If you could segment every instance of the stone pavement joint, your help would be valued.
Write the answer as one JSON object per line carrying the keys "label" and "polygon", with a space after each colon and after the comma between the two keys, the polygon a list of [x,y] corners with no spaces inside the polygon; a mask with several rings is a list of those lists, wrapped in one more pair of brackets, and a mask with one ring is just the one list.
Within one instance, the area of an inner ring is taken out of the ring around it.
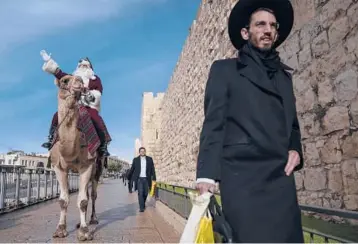
{"label": "stone pavement joint", "polygon": [[[94,233],[94,239],[88,243],[139,243],[143,242],[150,243],[178,243],[181,235],[164,219],[163,212],[156,209],[155,202],[148,197],[147,209],[144,213],[140,213],[137,196],[136,192],[129,194],[127,188],[120,180],[106,180],[104,183],[99,185],[97,203],[96,209],[99,222],[98,226],[92,225],[89,226]],[[49,242],[62,243],[69,243],[78,242],[76,225],[79,221],[79,211],[77,207],[77,193],[70,196],[70,203],[68,208],[67,225],[68,237],[61,239],[51,237],[56,228],[59,219],[60,209],[59,203],[55,200],[47,203],[39,204],[37,207],[24,209],[0,216],[0,242],[14,243],[19,242],[26,242],[45,243]],[[87,219],[89,222],[91,211],[90,206],[87,213]]]}

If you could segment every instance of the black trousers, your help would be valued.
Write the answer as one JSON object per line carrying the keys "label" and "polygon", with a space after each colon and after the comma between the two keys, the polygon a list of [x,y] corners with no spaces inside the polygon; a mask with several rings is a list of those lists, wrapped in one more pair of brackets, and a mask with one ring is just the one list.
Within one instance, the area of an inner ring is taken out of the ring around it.
{"label": "black trousers", "polygon": [[147,179],[143,177],[140,177],[138,180],[137,184],[138,188],[138,198],[140,210],[144,210],[145,208],[145,204],[149,191],[149,185]]}
{"label": "black trousers", "polygon": [[133,180],[128,180],[128,189],[130,193],[132,192],[133,188]]}

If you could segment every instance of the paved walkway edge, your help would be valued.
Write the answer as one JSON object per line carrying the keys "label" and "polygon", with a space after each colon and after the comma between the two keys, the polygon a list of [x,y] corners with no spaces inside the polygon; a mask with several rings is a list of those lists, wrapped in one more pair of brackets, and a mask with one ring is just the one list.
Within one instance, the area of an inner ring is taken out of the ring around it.
{"label": "paved walkway edge", "polygon": [[162,215],[163,219],[169,224],[181,235],[181,233],[183,233],[187,220],[175,212],[163,203],[162,202],[158,200],[156,203],[156,212],[157,210],[159,214]]}

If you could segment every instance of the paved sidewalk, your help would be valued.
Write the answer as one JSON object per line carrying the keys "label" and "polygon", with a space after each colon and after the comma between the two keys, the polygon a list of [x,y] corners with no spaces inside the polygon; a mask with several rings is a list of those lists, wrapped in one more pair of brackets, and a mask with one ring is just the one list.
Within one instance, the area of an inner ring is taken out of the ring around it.
{"label": "paved sidewalk", "polygon": [[[114,180],[106,179],[104,183],[99,185],[98,192],[97,205],[96,209],[99,222],[98,226],[90,226],[90,229],[94,229],[94,239],[90,242],[95,243],[123,242],[126,243],[140,243],[144,242],[151,243],[177,243],[180,238],[180,234],[176,232],[174,228],[165,221],[160,213],[155,208],[154,204],[148,204],[146,211],[143,213],[138,212],[137,193],[129,194],[127,188],[123,184],[121,180]],[[56,200],[0,216],[0,242],[4,243],[19,242],[28,242],[43,243],[45,242],[68,243],[78,242],[76,236],[76,225],[79,221],[79,211],[76,206],[77,198],[77,194],[73,194],[70,199],[70,205],[68,209],[67,225],[68,237],[61,239],[51,237],[56,228],[59,219],[60,207]],[[90,216],[91,202],[88,209],[88,216]]]}

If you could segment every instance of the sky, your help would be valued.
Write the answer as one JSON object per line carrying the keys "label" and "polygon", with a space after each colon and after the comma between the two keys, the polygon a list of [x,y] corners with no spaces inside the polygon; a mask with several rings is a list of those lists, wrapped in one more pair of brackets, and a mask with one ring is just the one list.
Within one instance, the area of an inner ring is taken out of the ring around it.
{"label": "sky", "polygon": [[2,0],[0,11],[0,28],[1,32],[0,47],[0,154],[13,149],[46,154],[47,150],[40,145],[46,141],[52,117],[57,109],[57,88],[54,84],[54,77],[42,70],[43,61],[40,55],[42,49],[46,50],[65,72],[72,73],[76,67],[78,60],[83,57],[89,57],[93,65],[94,71],[101,79],[104,88],[101,103],[101,114],[112,137],[109,152],[113,155],[129,160],[133,159],[135,138],[140,138],[141,109],[143,92],[165,92],[191,25],[196,15],[201,0],[57,0]]}

